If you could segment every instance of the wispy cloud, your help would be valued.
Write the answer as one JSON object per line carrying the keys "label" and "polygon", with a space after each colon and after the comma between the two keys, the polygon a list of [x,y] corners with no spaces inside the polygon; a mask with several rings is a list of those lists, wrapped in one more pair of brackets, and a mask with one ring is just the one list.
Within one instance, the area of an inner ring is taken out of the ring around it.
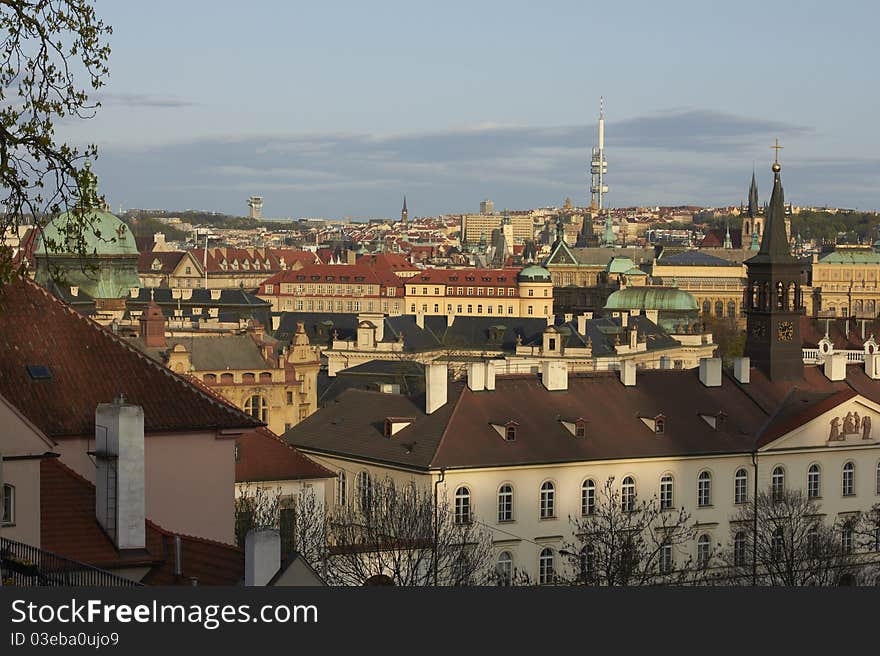
{"label": "wispy cloud", "polygon": [[142,107],[153,108],[180,108],[196,105],[191,101],[174,97],[167,97],[141,93],[106,93],[98,96],[96,99],[106,106]]}
{"label": "wispy cloud", "polygon": [[[596,125],[544,127],[487,124],[463,129],[389,135],[351,134],[344,133],[220,138],[134,149],[105,148],[98,163],[104,189],[117,202],[130,206],[199,207],[243,214],[247,195],[264,194],[267,216],[387,216],[397,213],[401,195],[408,192],[412,215],[473,210],[481,198],[494,198],[497,207],[530,207],[561,203],[567,195],[579,203],[587,202],[586,164]],[[754,153],[764,153],[768,140],[778,135],[793,143],[813,135],[809,127],[692,108],[677,109],[608,124],[610,202],[616,205],[694,203],[711,205],[738,202],[745,196]],[[880,206],[880,192],[874,185],[879,164],[875,162],[847,174],[848,162],[826,163],[825,167],[841,171],[830,179],[843,196],[837,200],[841,205]],[[820,202],[837,192],[816,189],[816,167],[793,164],[785,170],[788,194],[797,203]]]}

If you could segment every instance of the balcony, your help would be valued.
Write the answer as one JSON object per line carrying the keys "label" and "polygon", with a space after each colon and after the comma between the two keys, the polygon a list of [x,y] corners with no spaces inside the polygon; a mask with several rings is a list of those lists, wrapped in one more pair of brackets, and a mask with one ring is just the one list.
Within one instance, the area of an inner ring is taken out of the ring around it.
{"label": "balcony", "polygon": [[77,561],[71,560],[36,547],[0,537],[0,578],[3,586],[30,587],[56,586],[65,587],[137,587],[143,585],[131,580]]}

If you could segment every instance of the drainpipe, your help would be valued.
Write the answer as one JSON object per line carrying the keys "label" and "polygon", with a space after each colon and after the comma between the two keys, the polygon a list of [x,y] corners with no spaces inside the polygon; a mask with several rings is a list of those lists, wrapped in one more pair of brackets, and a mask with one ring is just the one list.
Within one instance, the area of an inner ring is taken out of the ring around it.
{"label": "drainpipe", "polygon": [[445,468],[440,468],[440,478],[434,482],[434,529],[433,552],[433,569],[434,587],[438,587],[438,568],[437,545],[439,538],[438,494],[438,486],[445,481]]}
{"label": "drainpipe", "polygon": [[753,534],[752,557],[752,585],[757,587],[757,560],[756,556],[757,550],[758,524],[758,472],[757,449],[752,452],[751,456],[753,465],[753,476],[754,480],[753,487],[753,523],[752,530]]}

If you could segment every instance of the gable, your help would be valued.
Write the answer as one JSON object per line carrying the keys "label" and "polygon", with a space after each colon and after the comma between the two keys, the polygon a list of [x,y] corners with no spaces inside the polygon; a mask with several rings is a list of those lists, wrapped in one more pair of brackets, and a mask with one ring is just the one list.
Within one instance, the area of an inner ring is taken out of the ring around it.
{"label": "gable", "polygon": [[[823,403],[817,404],[820,412],[810,412],[810,407],[801,415],[804,420],[762,446],[759,450],[764,451],[815,448],[862,447],[880,444],[880,406],[861,395],[835,395]],[[798,422],[797,417],[793,417],[791,423],[786,422],[786,428]],[[836,397],[846,398],[850,397],[835,403]]]}
{"label": "gable", "polygon": [[18,456],[39,455],[51,450],[55,444],[23,415],[4,397],[0,394],[0,438],[0,455],[5,457]]}
{"label": "gable", "polygon": [[[196,261],[191,252],[187,251],[174,268],[172,275],[176,277],[183,277],[187,276],[200,277],[203,273],[202,266]],[[191,267],[191,270],[189,274],[186,273],[186,267]]]}
{"label": "gable", "polygon": [[547,260],[546,265],[576,265],[578,262],[569,249],[563,240],[557,247]]}

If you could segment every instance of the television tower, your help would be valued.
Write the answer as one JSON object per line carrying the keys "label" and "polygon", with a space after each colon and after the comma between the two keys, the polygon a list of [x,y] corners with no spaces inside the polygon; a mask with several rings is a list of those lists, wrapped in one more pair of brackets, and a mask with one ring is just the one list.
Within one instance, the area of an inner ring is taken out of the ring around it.
{"label": "television tower", "polygon": [[603,207],[603,195],[608,192],[608,188],[604,183],[604,177],[607,173],[607,163],[605,159],[604,148],[604,97],[600,97],[600,113],[598,123],[598,146],[592,148],[591,165],[590,171],[591,177],[591,183],[590,187],[591,197],[591,203],[601,214]]}

